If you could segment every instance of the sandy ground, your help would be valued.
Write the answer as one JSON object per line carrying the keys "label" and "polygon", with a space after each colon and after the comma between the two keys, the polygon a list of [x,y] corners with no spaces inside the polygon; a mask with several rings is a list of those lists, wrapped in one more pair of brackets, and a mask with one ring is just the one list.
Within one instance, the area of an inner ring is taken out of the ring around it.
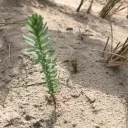
{"label": "sandy ground", "polygon": [[[85,3],[80,13],[75,12],[77,6],[80,0],[56,0],[53,2],[39,2],[36,7],[30,0],[26,0],[17,2],[16,0],[4,0],[4,2],[0,1],[0,22],[9,22],[23,20],[33,13],[37,13],[43,16],[45,21],[48,23],[49,29],[57,55],[57,64],[60,92],[57,98],[57,119],[55,119],[55,115],[54,106],[47,103],[45,89],[42,78],[42,74],[40,74],[41,68],[38,64],[36,67],[31,65],[32,57],[23,53],[28,47],[22,37],[23,33],[26,33],[25,21],[22,21],[22,24],[12,24],[1,26],[0,24],[0,105],[0,128],[75,128],[128,128],[128,109],[127,105],[128,101],[128,72],[127,65],[114,69],[106,68],[105,58],[101,57],[101,53],[87,49],[94,49],[103,50],[107,37],[111,35],[110,26],[110,22],[99,18],[98,13],[106,2],[102,0],[95,0],[91,13],[88,16],[85,12],[88,6],[89,0]],[[125,41],[128,34],[128,21],[126,18],[126,9],[113,17],[113,22],[114,44]],[[78,73],[76,74],[72,73],[72,68],[69,62],[66,61],[70,59],[77,59],[78,63]],[[79,29],[86,35],[83,40],[81,39]],[[66,31],[69,27],[74,29],[70,31]]]}

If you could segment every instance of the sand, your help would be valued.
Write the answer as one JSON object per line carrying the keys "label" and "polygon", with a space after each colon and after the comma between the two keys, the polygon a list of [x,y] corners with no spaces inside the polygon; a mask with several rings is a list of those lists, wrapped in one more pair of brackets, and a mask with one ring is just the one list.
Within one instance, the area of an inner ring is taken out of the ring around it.
{"label": "sand", "polygon": [[[12,24],[1,26],[0,24],[0,105],[0,128],[8,127],[9,128],[128,128],[128,78],[128,72],[127,65],[124,65],[117,68],[107,68],[105,61],[107,57],[103,58],[100,52],[88,50],[91,49],[103,50],[108,36],[111,36],[110,24],[109,20],[101,19],[98,14],[106,2],[103,0],[96,0],[94,3],[90,14],[86,14],[86,10],[88,7],[89,1],[85,2],[80,12],[76,14],[76,9],[79,3],[79,0],[58,0],[43,2],[41,1],[19,0],[17,4],[16,0],[6,0],[0,2],[0,22],[9,22],[23,20],[33,13],[38,13],[44,17],[44,21],[48,23],[50,33],[54,48],[55,48],[57,56],[57,70],[60,88],[60,92],[57,96],[57,108],[56,113],[57,117],[55,120],[55,113],[53,104],[48,104],[45,91],[44,80],[42,80],[43,75],[40,73],[41,69],[40,65],[33,66],[32,64],[33,57],[29,55],[25,55],[24,51],[30,47],[25,42],[22,35],[26,33],[25,21],[21,21],[23,24]],[[112,17],[113,24],[114,46],[119,42],[123,42],[126,40],[128,31],[128,21],[126,18],[126,10],[123,11],[118,13]],[[77,58],[78,68],[78,72],[75,74],[71,65],[68,60],[72,60]],[[81,33],[86,34],[82,40],[81,38]],[[72,28],[73,30],[67,30],[67,28]]]}

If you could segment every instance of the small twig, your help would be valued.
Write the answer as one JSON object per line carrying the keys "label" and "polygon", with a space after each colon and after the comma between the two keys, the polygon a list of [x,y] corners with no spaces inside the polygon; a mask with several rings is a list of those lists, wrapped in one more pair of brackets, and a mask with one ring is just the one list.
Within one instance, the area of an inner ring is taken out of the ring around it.
{"label": "small twig", "polygon": [[76,11],[77,12],[79,12],[81,8],[84,3],[85,0],[81,0],[81,1]]}
{"label": "small twig", "polygon": [[89,14],[92,7],[93,1],[94,0],[92,0],[90,4],[88,9],[87,10],[87,14]]}
{"label": "small twig", "polygon": [[127,4],[127,14],[126,18],[128,19],[128,1]]}
{"label": "small twig", "polygon": [[127,57],[122,56],[118,54],[112,52],[108,52],[100,50],[94,49],[86,49],[89,50],[94,51],[103,52],[107,54],[115,55],[119,57],[127,59]]}
{"label": "small twig", "polygon": [[118,49],[122,47],[123,48],[126,44],[128,41],[128,36],[127,39],[126,38],[125,43],[119,46]]}
{"label": "small twig", "polygon": [[[113,29],[112,25],[111,16],[109,12],[109,17],[111,30],[111,53],[113,51]],[[107,62],[111,59],[112,55],[112,53],[111,55],[107,61]]]}
{"label": "small twig", "polygon": [[126,39],[124,44],[123,45],[123,49],[128,41],[128,36],[127,39]]}
{"label": "small twig", "polygon": [[[121,48],[119,52],[116,54],[120,55],[128,57],[127,56],[128,46],[127,41],[128,43],[128,38],[127,38],[123,45],[120,46]],[[112,60],[116,61],[121,57],[116,57]],[[109,58],[108,62],[110,60]],[[119,48],[119,47],[118,46],[118,48]],[[114,51],[113,50],[113,52],[114,52]]]}
{"label": "small twig", "polygon": [[20,23],[22,21],[27,21],[27,19],[22,19],[24,20],[20,20],[11,22],[0,22],[0,24],[13,24]]}
{"label": "small twig", "polygon": [[113,49],[113,54],[118,48],[119,50],[120,41],[116,46],[114,50]]}
{"label": "small twig", "polygon": [[3,24],[1,25],[0,26],[1,27],[6,25],[15,24],[24,24],[20,21],[26,21],[28,19],[24,19],[24,20],[15,21],[11,22],[5,22],[7,23],[3,22],[0,22],[0,24]]}
{"label": "small twig", "polygon": [[4,25],[13,24],[22,24],[18,22],[10,22],[4,23],[6,22],[0,22],[0,24]]}
{"label": "small twig", "polygon": [[85,36],[93,36],[93,34],[86,33],[88,34],[82,33],[82,37]]}
{"label": "small twig", "polygon": [[111,33],[111,53],[113,50],[113,28],[112,24],[111,15],[109,19],[110,19],[110,21]]}
{"label": "small twig", "polygon": [[[117,5],[119,6],[113,10],[113,13],[112,11],[110,16],[112,16],[118,12],[119,12],[120,7],[121,9],[122,3],[121,5]],[[120,11],[121,11],[121,10],[120,9]]]}
{"label": "small twig", "polygon": [[116,12],[122,11],[122,10],[127,8],[127,6],[121,8]]}
{"label": "small twig", "polygon": [[89,103],[92,104],[95,102],[95,98],[93,101],[88,95],[85,94],[86,97]]}
{"label": "small twig", "polygon": [[[109,38],[108,36],[107,41],[103,50],[104,51],[106,50],[110,37]],[[102,57],[104,57],[104,52],[102,53]]]}
{"label": "small twig", "polygon": [[42,84],[46,84],[46,82],[41,82],[37,83],[29,84],[25,86],[12,87],[9,87],[13,89],[14,88],[18,88],[22,87],[25,88],[33,86]]}
{"label": "small twig", "polygon": [[56,108],[57,108],[56,104],[56,100],[55,96],[53,96],[53,100],[52,98],[54,104],[55,112],[55,117],[56,115]]}
{"label": "small twig", "polygon": [[[114,50],[113,49],[113,54],[118,48],[119,50],[120,41],[116,46]],[[109,57],[107,60],[108,63],[112,57],[112,55],[110,56]]]}
{"label": "small twig", "polygon": [[117,62],[112,61],[108,63],[107,62],[107,67],[111,67],[109,68],[113,67],[117,67],[121,65],[126,65],[128,62],[128,61],[115,61]]}

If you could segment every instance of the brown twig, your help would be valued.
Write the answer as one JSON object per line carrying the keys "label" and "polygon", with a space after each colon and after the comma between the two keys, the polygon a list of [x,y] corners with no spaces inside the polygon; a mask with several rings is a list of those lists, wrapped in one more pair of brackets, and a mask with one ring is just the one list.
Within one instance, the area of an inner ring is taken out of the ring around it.
{"label": "brown twig", "polygon": [[11,89],[16,88],[21,88],[19,87],[25,88],[33,86],[42,84],[46,84],[46,82],[40,82],[38,83],[28,84],[25,86],[12,87],[10,87]]}
{"label": "brown twig", "polygon": [[118,49],[125,46],[128,41],[128,36],[124,44],[120,45],[117,49]]}
{"label": "brown twig", "polygon": [[127,8],[127,6],[123,7],[118,10],[118,12],[123,10]]}
{"label": "brown twig", "polygon": [[127,4],[127,14],[126,18],[128,19],[128,1]]}
{"label": "brown twig", "polygon": [[92,7],[93,1],[94,0],[92,0],[90,4],[88,9],[87,10],[87,14],[89,14]]}
{"label": "brown twig", "polygon": [[22,19],[24,20],[20,20],[11,22],[0,22],[1,26],[0,24],[0,27],[7,25],[14,24],[23,24],[22,21],[26,21],[28,19]]}
{"label": "brown twig", "polygon": [[[119,66],[127,63],[128,61],[128,37],[122,45],[120,45],[120,42],[119,42],[113,51],[113,53],[117,51],[116,55],[117,53],[118,55],[119,56],[115,55],[109,55],[111,56],[107,59],[107,63],[108,65],[106,66],[110,67]],[[125,58],[120,57],[120,56],[124,56]]]}
{"label": "brown twig", "polygon": [[100,17],[102,18],[106,18],[107,17],[112,15],[110,14],[112,10],[120,1],[116,0],[108,0],[106,5],[105,5],[100,13]]}
{"label": "brown twig", "polygon": [[120,43],[122,42],[119,42],[116,46],[114,50],[113,49],[113,54],[118,48],[119,50]]}
{"label": "brown twig", "polygon": [[[110,37],[109,38],[108,36],[107,41],[103,50],[104,51],[106,50]],[[102,53],[102,57],[104,57],[104,52]]]}
{"label": "brown twig", "polygon": [[121,55],[111,52],[101,51],[103,50],[91,49],[86,49],[89,50],[94,51],[103,52],[107,54],[115,55],[122,58],[126,59],[128,58]]}
{"label": "brown twig", "polygon": [[124,44],[123,45],[123,49],[128,41],[128,36],[127,39],[126,39]]}
{"label": "brown twig", "polygon": [[113,28],[112,24],[111,15],[109,18],[110,22],[111,32],[111,53],[113,50]]}
{"label": "brown twig", "polygon": [[81,8],[84,3],[85,0],[81,0],[81,1],[76,11],[77,12],[79,12]]}

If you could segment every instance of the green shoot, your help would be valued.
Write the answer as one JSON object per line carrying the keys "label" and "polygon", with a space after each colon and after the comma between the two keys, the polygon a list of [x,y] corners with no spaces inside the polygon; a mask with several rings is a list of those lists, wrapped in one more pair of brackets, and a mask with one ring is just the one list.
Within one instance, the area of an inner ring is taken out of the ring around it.
{"label": "green shoot", "polygon": [[25,35],[24,38],[27,44],[28,43],[31,47],[32,48],[28,50],[27,53],[32,55],[36,57],[36,60],[32,63],[35,64],[35,65],[40,63],[42,67],[42,71],[44,72],[48,91],[47,91],[55,106],[56,108],[56,101],[55,96],[59,91],[57,76],[56,63],[56,59],[55,52],[53,48],[51,43],[49,34],[48,30],[47,23],[44,24],[43,22],[43,18],[40,15],[34,14],[32,16],[28,18],[27,26],[29,33],[29,35]]}
{"label": "green shoot", "polygon": [[77,59],[73,59],[72,61],[71,59],[71,63],[73,68],[73,72],[76,73],[78,72],[78,64]]}

